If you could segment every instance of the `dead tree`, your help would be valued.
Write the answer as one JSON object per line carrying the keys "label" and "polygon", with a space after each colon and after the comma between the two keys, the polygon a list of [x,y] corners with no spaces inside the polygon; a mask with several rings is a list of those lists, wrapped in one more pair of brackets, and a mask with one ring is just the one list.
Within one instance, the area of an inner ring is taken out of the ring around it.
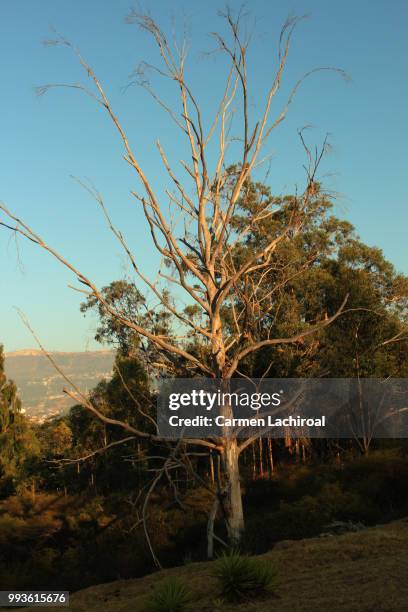
{"label": "dead tree", "polygon": [[[313,198],[316,172],[324,151],[308,162],[305,189],[298,194],[286,227],[237,266],[234,253],[250,231],[256,231],[257,224],[278,211],[269,202],[248,220],[248,224],[237,232],[233,222],[243,185],[262,161],[261,155],[270,136],[285,118],[289,107],[303,80],[317,71],[334,69],[327,67],[314,68],[295,83],[282,109],[276,116],[272,116],[272,103],[280,88],[294,29],[300,19],[289,19],[283,26],[280,37],[276,71],[269,86],[260,116],[255,118],[250,117],[247,69],[248,39],[241,34],[241,15],[236,18],[228,11],[223,15],[228,33],[225,37],[214,33],[218,51],[228,58],[229,70],[225,79],[225,88],[212,124],[205,126],[199,102],[192,91],[186,76],[186,45],[171,44],[164,33],[149,16],[132,13],[129,20],[135,22],[154,39],[161,57],[161,67],[143,64],[138,72],[140,83],[149,91],[179,129],[187,144],[187,161],[181,161],[182,179],[168,157],[162,144],[157,140],[158,154],[173,186],[167,193],[172,210],[170,214],[156,193],[152,182],[144,172],[137,148],[133,147],[97,76],[76,47],[59,35],[49,43],[65,46],[76,55],[91,85],[47,85],[38,90],[43,93],[52,87],[74,87],[92,97],[106,112],[122,142],[125,160],[134,171],[142,189],[131,193],[142,208],[154,248],[168,267],[161,269],[158,281],[146,276],[127,243],[123,233],[115,227],[99,193],[87,186],[102,208],[110,228],[123,248],[131,264],[135,277],[177,321],[177,329],[184,328],[206,348],[208,357],[201,358],[189,351],[186,343],[128,318],[109,304],[95,283],[3,205],[2,210],[7,218],[0,224],[27,238],[45,250],[73,273],[90,296],[94,297],[107,313],[154,346],[159,356],[156,365],[170,371],[172,358],[181,359],[192,372],[227,382],[236,375],[241,361],[264,347],[299,342],[332,322],[344,309],[345,302],[330,316],[305,326],[296,334],[290,337],[254,339],[245,326],[245,312],[236,312],[231,297],[240,286],[251,287],[251,291],[245,290],[246,309],[261,313],[258,288],[273,267],[273,255],[279,245],[301,229],[308,216],[310,203]],[[221,455],[224,505],[229,537],[232,542],[238,542],[244,526],[239,467],[239,454],[249,445],[225,435],[216,440],[184,440],[183,444],[201,445]],[[173,109],[154,92],[145,76],[148,68],[173,82],[179,93],[180,113]],[[168,283],[184,291],[189,302],[197,307],[202,316],[199,321],[184,314],[168,296]],[[152,437],[125,423],[106,418],[77,390],[70,393],[97,417],[112,425],[117,425],[133,435],[145,438]],[[239,158],[234,160],[238,169],[232,177],[228,170],[228,150],[233,129],[241,150]],[[224,307],[232,308],[234,330],[227,330],[221,314]],[[208,150],[210,142],[217,141],[218,158],[210,164]],[[226,405],[223,410],[227,413],[232,409]]]}

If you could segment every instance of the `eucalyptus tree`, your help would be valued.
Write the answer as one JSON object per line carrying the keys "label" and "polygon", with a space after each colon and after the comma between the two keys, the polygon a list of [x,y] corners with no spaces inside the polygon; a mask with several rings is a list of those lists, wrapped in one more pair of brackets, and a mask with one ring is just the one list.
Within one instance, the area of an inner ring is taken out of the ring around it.
{"label": "eucalyptus tree", "polygon": [[[284,120],[295,95],[304,79],[319,71],[334,70],[325,66],[313,69],[295,83],[281,109],[275,114],[273,105],[280,90],[297,18],[288,19],[280,34],[276,69],[267,88],[259,116],[252,108],[248,73],[249,37],[243,34],[241,13],[235,18],[229,10],[223,14],[226,34],[213,33],[217,51],[227,59],[228,67],[217,109],[211,121],[205,121],[203,108],[190,86],[187,65],[187,44],[173,43],[150,16],[133,12],[128,19],[152,38],[158,51],[160,66],[145,62],[140,65],[135,78],[155,99],[178,129],[187,146],[186,157],[177,169],[161,141],[156,142],[158,154],[171,186],[167,191],[165,200],[156,191],[154,181],[144,170],[139,145],[133,146],[96,73],[73,44],[58,34],[50,43],[63,46],[76,55],[91,85],[65,84],[87,94],[106,112],[123,146],[123,158],[133,171],[138,186],[131,193],[143,212],[153,249],[163,261],[157,278],[150,278],[143,270],[143,262],[134,255],[122,231],[116,227],[100,194],[88,184],[83,184],[99,204],[110,228],[129,259],[137,286],[143,286],[162,313],[168,313],[164,328],[162,314],[157,321],[139,294],[135,299],[136,316],[131,316],[125,306],[112,302],[93,280],[49,244],[24,221],[2,206],[6,218],[1,223],[44,249],[75,275],[93,302],[118,325],[131,331],[146,350],[151,352],[154,366],[172,376],[176,362],[191,376],[199,375],[217,379],[227,386],[232,377],[239,375],[240,364],[261,349],[300,342],[334,321],[345,308],[346,296],[324,319],[311,321],[293,333],[277,337],[256,337],[249,332],[244,320],[249,312],[262,314],[263,305],[259,302],[263,282],[275,272],[275,254],[281,245],[290,245],[294,237],[308,221],[314,207],[317,171],[327,144],[314,153],[305,145],[307,159],[305,184],[289,203],[271,198],[262,199],[237,227],[236,218],[245,186],[264,159],[264,151],[273,133]],[[194,444],[220,454],[222,468],[222,499],[230,541],[238,541],[244,526],[238,456],[246,446],[226,434],[214,439],[185,439],[176,449]],[[285,223],[240,261],[235,255],[250,233],[254,232],[267,219],[281,214],[287,212]],[[130,436],[159,440],[160,436],[122,421],[108,418],[78,389],[66,391],[101,420],[126,430]],[[179,96],[179,108],[174,108],[153,89],[147,76],[150,69],[173,84]],[[236,310],[235,297],[238,291],[245,291],[245,307],[241,313]],[[183,292],[190,306],[187,310],[177,305]],[[233,324],[227,325],[223,314],[228,308]],[[40,93],[62,85],[47,85],[39,89]],[[229,153],[232,141],[235,160],[231,160]],[[302,273],[307,267],[303,262],[298,271]],[[225,413],[231,411],[231,406],[222,406]],[[235,171],[231,173],[230,164],[235,163]],[[272,300],[268,308],[273,309],[276,303]],[[169,291],[169,285],[175,289],[173,296]],[[189,349],[200,345],[204,350]],[[135,121],[145,120],[136,114]]]}

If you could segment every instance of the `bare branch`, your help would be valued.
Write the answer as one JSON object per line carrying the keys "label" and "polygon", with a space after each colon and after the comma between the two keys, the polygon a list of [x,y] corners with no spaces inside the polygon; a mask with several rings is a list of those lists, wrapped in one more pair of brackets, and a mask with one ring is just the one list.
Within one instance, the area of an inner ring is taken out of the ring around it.
{"label": "bare branch", "polygon": [[317,324],[291,337],[285,338],[276,338],[255,342],[246,347],[242,350],[234,357],[230,366],[228,369],[228,377],[232,376],[241,360],[248,355],[264,347],[282,344],[296,343],[302,340],[307,336],[315,334],[325,327],[329,325],[341,315],[344,310],[344,308],[349,296],[347,294],[338,310],[330,317],[321,321]]}

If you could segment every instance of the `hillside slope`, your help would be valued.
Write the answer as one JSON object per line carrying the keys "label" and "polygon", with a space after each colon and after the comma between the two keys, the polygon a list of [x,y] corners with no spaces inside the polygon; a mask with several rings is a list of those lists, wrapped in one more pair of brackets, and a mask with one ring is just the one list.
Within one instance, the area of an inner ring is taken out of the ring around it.
{"label": "hillside slope", "polygon": [[[58,373],[44,354],[40,351],[30,349],[5,354],[5,369],[7,376],[15,381],[26,413],[32,419],[40,422],[48,417],[64,413],[68,408],[74,404],[73,400],[63,393],[62,388],[68,384]],[[100,350],[96,351],[74,352],[59,352],[51,353],[52,357],[68,377],[84,391],[92,390],[100,380],[111,375],[115,352],[109,350]]]}
{"label": "hillside slope", "polygon": [[[328,611],[379,612],[408,611],[408,518],[390,524],[340,536],[281,542],[272,551],[262,556],[275,564],[280,570],[280,585],[275,596],[258,602],[249,602],[239,605],[220,604],[214,579],[210,575],[211,563],[196,563],[159,572],[140,579],[118,581],[88,588],[71,595],[70,612],[89,612],[102,610],[106,612],[143,612],[145,599],[152,587],[165,576],[176,575],[187,583],[194,593],[191,612],[215,612],[220,610],[254,612],[324,612]],[[58,608],[47,608],[51,611]]]}

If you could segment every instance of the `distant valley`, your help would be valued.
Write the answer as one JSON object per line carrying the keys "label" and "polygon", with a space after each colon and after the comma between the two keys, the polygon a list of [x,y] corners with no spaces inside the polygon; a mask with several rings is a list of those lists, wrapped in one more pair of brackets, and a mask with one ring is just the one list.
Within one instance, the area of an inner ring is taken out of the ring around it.
{"label": "distant valley", "polygon": [[[41,422],[50,417],[66,412],[75,402],[63,393],[63,388],[68,386],[66,382],[41,351],[29,349],[5,354],[5,370],[8,377],[14,380],[18,388],[26,414],[31,419],[37,422]],[[67,376],[83,391],[91,391],[100,380],[111,376],[115,353],[110,350],[101,350],[99,351],[73,352],[59,352],[51,353],[54,360]]]}

